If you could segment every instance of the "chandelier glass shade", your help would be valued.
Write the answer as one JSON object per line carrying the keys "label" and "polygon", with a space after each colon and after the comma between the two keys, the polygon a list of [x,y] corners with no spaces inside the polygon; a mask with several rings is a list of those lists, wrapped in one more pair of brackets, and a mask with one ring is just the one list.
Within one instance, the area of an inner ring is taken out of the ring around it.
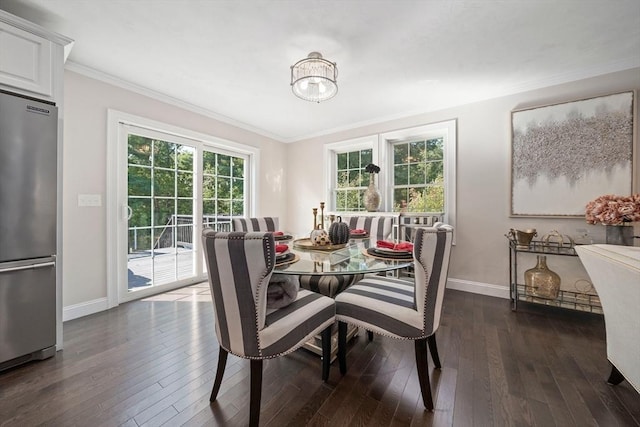
{"label": "chandelier glass shade", "polygon": [[308,57],[297,62],[291,67],[291,84],[293,93],[298,97],[305,100],[313,102],[319,102],[327,100],[335,96],[338,90],[337,83],[337,68],[336,63],[331,62],[323,58],[321,54],[317,52],[311,52]]}

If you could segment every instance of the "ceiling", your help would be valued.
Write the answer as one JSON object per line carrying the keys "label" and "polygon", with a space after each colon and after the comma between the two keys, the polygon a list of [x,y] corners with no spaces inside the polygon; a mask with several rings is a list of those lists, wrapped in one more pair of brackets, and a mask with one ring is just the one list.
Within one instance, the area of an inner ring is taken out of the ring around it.
{"label": "ceiling", "polygon": [[[75,40],[67,67],[75,71],[97,72],[149,91],[203,113],[283,142],[289,142],[372,123],[417,114],[640,66],[640,0],[290,0],[235,0],[0,0],[0,8]],[[338,65],[338,96],[319,105],[296,98],[290,89],[290,65],[315,50]]]}

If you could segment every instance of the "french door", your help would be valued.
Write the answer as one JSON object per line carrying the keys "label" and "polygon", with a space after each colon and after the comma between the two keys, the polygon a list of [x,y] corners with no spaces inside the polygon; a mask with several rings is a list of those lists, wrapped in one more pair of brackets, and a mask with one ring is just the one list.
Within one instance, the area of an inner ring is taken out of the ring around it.
{"label": "french door", "polygon": [[196,165],[196,147],[186,141],[179,141],[175,138],[167,136],[160,138],[143,129],[129,128],[127,138],[127,208],[128,212],[127,236],[127,293],[185,281],[192,281],[200,276],[194,244],[194,225]]}
{"label": "french door", "polygon": [[248,169],[250,156],[206,143],[202,141],[131,124],[119,123],[119,169],[118,201],[121,206],[117,223],[118,246],[118,302],[124,302],[195,283],[207,278],[200,238],[203,227],[211,227],[221,231],[229,231],[232,217],[244,216],[248,205]]}

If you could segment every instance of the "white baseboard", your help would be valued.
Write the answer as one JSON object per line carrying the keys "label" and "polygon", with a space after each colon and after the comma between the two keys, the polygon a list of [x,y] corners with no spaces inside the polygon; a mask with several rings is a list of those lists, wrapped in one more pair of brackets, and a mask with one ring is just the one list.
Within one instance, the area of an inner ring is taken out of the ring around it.
{"label": "white baseboard", "polygon": [[63,308],[63,322],[86,316],[92,314],[107,310],[108,308],[108,301],[106,297],[105,297],[69,306]]}
{"label": "white baseboard", "polygon": [[[447,284],[447,288],[452,289],[506,299],[509,299],[509,288],[502,286],[453,278],[449,278]],[[107,310],[109,308],[107,298],[105,297],[74,305],[68,306],[63,308],[63,322]]]}
{"label": "white baseboard", "polygon": [[447,282],[447,288],[473,293],[506,299],[510,298],[509,288],[504,286],[497,285],[452,278],[449,278]]}

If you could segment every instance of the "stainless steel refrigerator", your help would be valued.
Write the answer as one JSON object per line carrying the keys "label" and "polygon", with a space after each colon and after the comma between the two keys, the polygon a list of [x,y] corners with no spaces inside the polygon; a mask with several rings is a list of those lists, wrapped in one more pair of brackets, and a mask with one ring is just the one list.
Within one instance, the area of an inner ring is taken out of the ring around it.
{"label": "stainless steel refrigerator", "polygon": [[55,355],[56,335],[56,269],[57,153],[57,107],[51,103],[0,91],[0,370],[31,360],[49,357]]}

